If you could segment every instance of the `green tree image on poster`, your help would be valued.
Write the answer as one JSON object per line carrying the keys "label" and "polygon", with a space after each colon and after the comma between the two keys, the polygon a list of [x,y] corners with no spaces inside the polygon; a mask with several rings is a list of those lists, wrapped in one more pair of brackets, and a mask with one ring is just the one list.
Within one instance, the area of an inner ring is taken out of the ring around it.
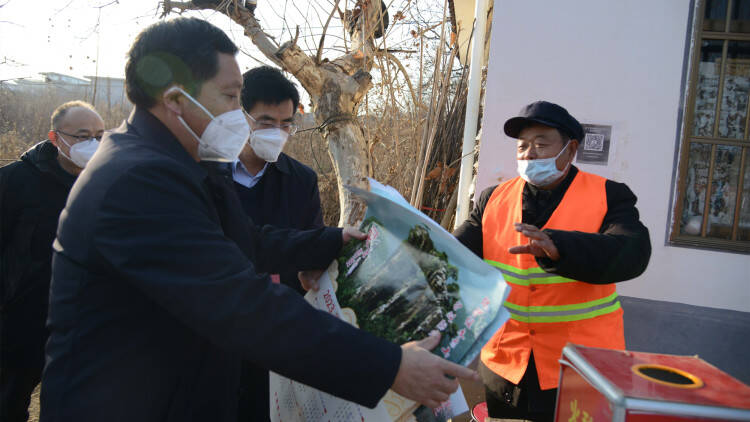
{"label": "green tree image on poster", "polygon": [[[384,230],[375,217],[370,217],[361,225],[361,230],[369,234],[368,239],[347,245],[339,259],[338,296],[340,305],[351,308],[355,312],[360,328],[398,344],[426,337],[444,321],[450,319],[450,313],[459,301],[458,268],[450,264],[447,254],[436,249],[430,236],[428,227],[423,224],[414,225],[410,230],[406,239],[400,240]],[[447,324],[443,334],[453,337],[459,332],[455,320]],[[395,249],[386,243],[397,243]]]}

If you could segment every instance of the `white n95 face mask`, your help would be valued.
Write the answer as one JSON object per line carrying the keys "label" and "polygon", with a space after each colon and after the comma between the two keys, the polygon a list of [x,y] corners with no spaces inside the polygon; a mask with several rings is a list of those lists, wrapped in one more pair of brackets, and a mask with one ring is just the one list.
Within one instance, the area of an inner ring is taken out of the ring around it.
{"label": "white n95 face mask", "polygon": [[201,160],[209,161],[232,162],[236,161],[250,134],[250,127],[243,113],[240,108],[223,113],[218,116],[214,116],[201,104],[181,88],[173,87],[166,91],[164,95],[168,95],[172,92],[179,91],[189,99],[212,119],[200,137],[188,126],[181,116],[177,117],[183,125],[199,143],[198,155]]}
{"label": "white n95 face mask", "polygon": [[545,186],[551,184],[561,177],[571,164],[569,162],[564,170],[557,170],[556,161],[567,148],[570,142],[568,142],[556,156],[551,158],[530,160],[517,160],[517,170],[520,176],[525,180],[535,186]]}
{"label": "white n95 face mask", "polygon": [[251,132],[249,143],[252,148],[255,155],[267,162],[276,162],[284,146],[288,139],[289,135],[287,132],[278,128],[270,128],[266,129],[256,130]]}
{"label": "white n95 face mask", "polygon": [[63,137],[64,136],[58,134],[58,138],[61,139],[64,144],[69,147],[70,155],[65,154],[62,150],[58,148],[59,153],[60,153],[80,168],[84,168],[96,151],[100,143],[94,138],[79,142],[71,146]]}

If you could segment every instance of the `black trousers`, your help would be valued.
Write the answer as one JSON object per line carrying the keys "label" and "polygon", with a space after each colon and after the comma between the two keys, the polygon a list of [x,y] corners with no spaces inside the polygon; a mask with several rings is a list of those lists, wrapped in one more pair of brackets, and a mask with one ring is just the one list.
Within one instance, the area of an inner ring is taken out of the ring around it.
{"label": "black trousers", "polygon": [[26,320],[0,318],[0,422],[26,422],[28,418],[27,410],[30,402],[30,396],[36,386],[40,382],[44,364],[44,342],[47,336],[46,331],[42,328],[30,326]]}
{"label": "black trousers", "polygon": [[264,368],[260,368],[247,361],[243,361],[240,379],[240,385],[238,407],[238,422],[265,422],[270,421],[269,374],[268,370]]}
{"label": "black trousers", "polygon": [[17,367],[9,366],[0,368],[0,421],[5,422],[26,422],[28,419],[28,409],[32,392],[41,379],[42,367]]}
{"label": "black trousers", "polygon": [[47,297],[49,293],[49,284],[40,283],[11,304],[5,306],[0,317],[0,422],[26,422],[28,418],[27,410],[30,402],[30,395],[40,381],[45,362],[45,345],[48,335],[45,325],[47,314]]}
{"label": "black trousers", "polygon": [[541,422],[554,421],[557,389],[544,390],[540,389],[534,357],[532,353],[525,373],[520,382],[516,385],[494,373],[480,361],[478,371],[485,385],[485,394],[489,416],[495,418],[518,419],[524,419]]}

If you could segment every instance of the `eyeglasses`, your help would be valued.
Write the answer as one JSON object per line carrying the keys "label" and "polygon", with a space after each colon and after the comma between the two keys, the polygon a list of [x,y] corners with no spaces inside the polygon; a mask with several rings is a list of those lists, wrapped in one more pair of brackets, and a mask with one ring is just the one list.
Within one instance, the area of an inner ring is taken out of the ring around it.
{"label": "eyeglasses", "polygon": [[266,120],[259,121],[246,112],[245,114],[253,123],[258,129],[270,129],[277,128],[287,132],[290,136],[295,134],[297,132],[298,128],[297,124],[293,122],[285,122],[278,125]]}
{"label": "eyeglasses", "polygon": [[94,136],[88,135],[76,135],[67,133],[59,130],[55,130],[58,134],[62,134],[68,137],[73,138],[76,142],[80,142],[88,140],[94,137],[97,141],[101,141],[103,135]]}

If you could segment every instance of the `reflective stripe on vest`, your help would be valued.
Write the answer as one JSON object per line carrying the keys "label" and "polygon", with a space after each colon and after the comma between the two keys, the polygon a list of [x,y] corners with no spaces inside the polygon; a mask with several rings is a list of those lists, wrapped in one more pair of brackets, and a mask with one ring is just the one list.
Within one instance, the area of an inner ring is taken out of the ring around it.
{"label": "reflective stripe on vest", "polygon": [[529,286],[532,284],[554,284],[561,283],[576,282],[576,280],[571,279],[545,272],[542,268],[534,267],[527,269],[521,269],[505,264],[488,259],[485,259],[485,262],[499,269],[503,275],[506,282],[523,286]]}
{"label": "reflective stripe on vest", "polygon": [[567,305],[547,306],[520,306],[506,301],[505,306],[509,311],[513,320],[528,323],[539,323],[562,322],[578,321],[593,318],[616,311],[620,308],[620,303],[616,292],[607,297],[588,302]]}
{"label": "reflective stripe on vest", "polygon": [[[506,301],[504,304],[509,311],[512,319],[527,323],[562,322],[577,321],[597,317],[620,309],[620,303],[617,299],[617,293],[615,292],[609,296],[591,301],[573,304],[546,306],[523,306]],[[538,266],[527,269],[521,269],[487,259],[484,260],[491,265],[499,269],[507,282],[524,286],[566,283],[574,283],[578,281],[547,272]]]}

